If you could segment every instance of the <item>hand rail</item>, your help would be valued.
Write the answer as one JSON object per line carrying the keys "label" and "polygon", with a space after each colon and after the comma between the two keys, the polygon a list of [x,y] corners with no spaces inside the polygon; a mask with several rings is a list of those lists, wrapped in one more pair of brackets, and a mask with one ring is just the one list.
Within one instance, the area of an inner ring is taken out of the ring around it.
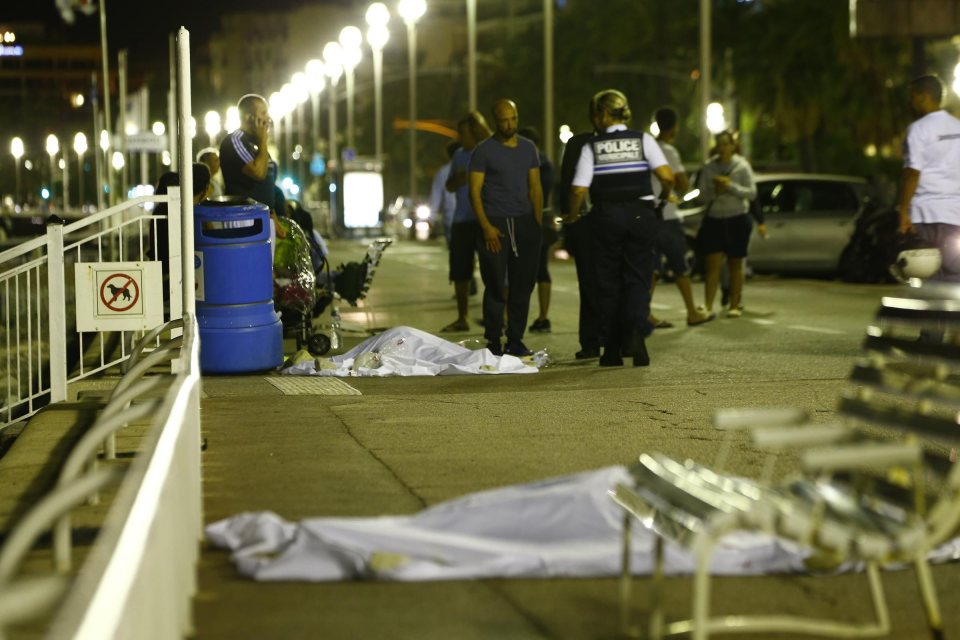
{"label": "hand rail", "polygon": [[9,583],[22,560],[42,531],[49,528],[52,521],[87,499],[89,495],[100,490],[120,477],[119,470],[103,469],[88,474],[69,485],[60,487],[43,498],[29,511],[8,536],[0,553],[0,590]]}

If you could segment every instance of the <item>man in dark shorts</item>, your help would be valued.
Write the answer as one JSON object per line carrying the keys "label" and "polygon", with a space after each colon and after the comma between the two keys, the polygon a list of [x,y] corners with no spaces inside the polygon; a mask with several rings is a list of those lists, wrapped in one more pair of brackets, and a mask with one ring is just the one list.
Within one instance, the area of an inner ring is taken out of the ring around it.
{"label": "man in dark shorts", "polygon": [[[672,275],[684,302],[687,316],[686,321],[688,326],[696,326],[710,321],[716,318],[715,314],[698,309],[694,301],[689,275],[690,268],[687,262],[687,243],[677,205],[680,196],[686,193],[689,187],[689,182],[678,151],[672,144],[679,130],[679,120],[677,112],[668,106],[656,110],[655,117],[659,130],[657,141],[674,174],[674,190],[669,199],[663,203],[661,223],[658,228],[655,243],[658,258],[654,264],[661,265],[665,260],[667,268]],[[651,314],[651,324],[656,328],[669,328],[672,324],[655,319]],[[656,197],[660,195],[660,183],[656,180],[654,187]]]}
{"label": "man in dark shorts", "polygon": [[[496,355],[504,353],[516,356],[533,355],[522,341],[529,312],[529,302],[536,279],[541,239],[542,197],[538,153],[532,142],[518,136],[518,113],[515,103],[501,98],[492,107],[496,135],[477,145],[471,158],[469,180],[470,199],[483,234],[479,249],[480,269],[484,284],[483,315],[487,348]],[[505,347],[501,346],[505,307],[508,313]]]}
{"label": "man in dark shorts", "polygon": [[468,311],[470,290],[474,275],[474,266],[477,249],[482,233],[469,198],[468,176],[471,156],[476,145],[491,136],[485,120],[480,112],[472,112],[457,124],[461,147],[455,152],[451,162],[450,175],[446,184],[446,190],[456,193],[456,203],[451,226],[449,248],[449,278],[454,284],[458,315],[456,320],[443,328],[441,332],[460,332],[469,331]]}

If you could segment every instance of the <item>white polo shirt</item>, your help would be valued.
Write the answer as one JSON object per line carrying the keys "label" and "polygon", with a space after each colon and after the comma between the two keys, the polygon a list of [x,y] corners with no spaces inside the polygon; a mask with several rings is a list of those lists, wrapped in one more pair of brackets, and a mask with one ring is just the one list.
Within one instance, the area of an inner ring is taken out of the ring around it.
{"label": "white polo shirt", "polygon": [[[589,141],[583,146],[571,186],[582,187],[588,187],[592,184],[594,168],[594,159],[593,148]],[[644,155],[651,168],[655,169],[668,164],[666,159],[657,141],[650,134],[642,133]],[[623,124],[610,125],[606,130],[607,133],[626,130],[627,126]],[[655,177],[651,175],[651,181],[658,181]],[[646,199],[653,200],[653,195]]]}
{"label": "white polo shirt", "polygon": [[911,201],[911,222],[916,223],[940,223],[960,225],[960,121],[944,110],[939,110],[930,113],[917,120],[909,126],[904,144],[904,167],[920,171],[918,187]]}

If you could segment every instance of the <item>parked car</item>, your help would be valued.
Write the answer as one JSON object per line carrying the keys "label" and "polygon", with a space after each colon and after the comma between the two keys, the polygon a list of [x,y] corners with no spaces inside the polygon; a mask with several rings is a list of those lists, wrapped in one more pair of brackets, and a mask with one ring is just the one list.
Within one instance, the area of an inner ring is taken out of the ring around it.
{"label": "parked car", "polygon": [[[768,236],[765,240],[759,237],[755,227],[752,235],[748,262],[754,272],[799,273],[845,276],[852,267],[859,272],[852,278],[858,281],[874,281],[889,278],[886,252],[867,261],[864,253],[872,248],[881,251],[887,242],[896,244],[890,233],[890,221],[896,221],[896,213],[879,205],[868,181],[859,177],[817,174],[783,173],[784,174],[756,174],[757,197],[750,206],[759,207],[766,221]],[[696,246],[694,241],[705,211],[705,205],[695,198],[680,205],[681,215],[691,248]],[[866,266],[865,261],[878,263]]]}

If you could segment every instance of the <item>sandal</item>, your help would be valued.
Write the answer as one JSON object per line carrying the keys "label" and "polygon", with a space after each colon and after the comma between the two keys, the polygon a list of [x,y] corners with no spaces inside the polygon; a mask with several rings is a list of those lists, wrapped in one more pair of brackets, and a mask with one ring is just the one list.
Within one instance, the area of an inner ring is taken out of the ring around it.
{"label": "sandal", "polygon": [[697,319],[693,320],[687,320],[687,326],[689,327],[701,325],[716,319],[717,315],[716,313],[705,313]]}
{"label": "sandal", "polygon": [[470,330],[470,327],[468,323],[458,320],[442,328],[439,332],[444,333],[465,332]]}
{"label": "sandal", "polygon": [[673,323],[666,320],[662,320],[655,318],[657,317],[650,316],[649,320],[654,329],[665,329],[674,327]]}

